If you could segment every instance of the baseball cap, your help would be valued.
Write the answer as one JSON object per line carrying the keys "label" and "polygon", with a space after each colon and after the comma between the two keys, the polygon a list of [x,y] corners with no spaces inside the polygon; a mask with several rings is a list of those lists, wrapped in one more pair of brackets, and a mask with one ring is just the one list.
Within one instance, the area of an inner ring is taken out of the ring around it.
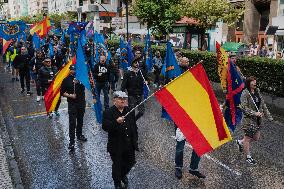
{"label": "baseball cap", "polygon": [[113,94],[113,98],[128,98],[128,96],[125,92],[121,91],[115,91]]}

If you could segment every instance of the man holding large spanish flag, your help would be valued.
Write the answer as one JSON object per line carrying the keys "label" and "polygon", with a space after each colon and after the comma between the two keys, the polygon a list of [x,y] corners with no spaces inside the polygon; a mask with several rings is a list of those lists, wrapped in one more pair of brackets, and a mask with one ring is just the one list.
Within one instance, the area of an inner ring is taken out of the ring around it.
{"label": "man holding large spanish flag", "polygon": [[[206,153],[209,152],[227,142],[231,140],[231,136],[221,112],[219,105],[202,64],[197,64],[197,65],[186,71],[179,77],[168,84],[159,91],[155,93],[155,96],[168,113],[185,137],[185,138],[192,146],[198,158]],[[206,177],[192,167],[189,171],[192,174],[200,178]],[[196,157],[197,168],[199,161]]]}

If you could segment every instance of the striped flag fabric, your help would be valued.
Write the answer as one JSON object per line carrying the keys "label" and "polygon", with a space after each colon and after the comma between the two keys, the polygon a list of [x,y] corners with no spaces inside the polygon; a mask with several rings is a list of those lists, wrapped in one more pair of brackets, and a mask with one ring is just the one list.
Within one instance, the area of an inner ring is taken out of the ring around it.
{"label": "striped flag fabric", "polygon": [[245,86],[244,82],[240,74],[237,69],[236,65],[234,64],[230,61],[230,64],[228,64],[228,74],[227,83],[228,83],[227,90],[226,99],[225,106],[226,104],[224,115],[226,122],[230,129],[234,132],[235,129],[237,125],[241,122],[242,116],[242,111],[239,107],[240,103],[241,105],[241,100],[240,100],[242,92]]}
{"label": "striped flag fabric", "polygon": [[211,151],[232,139],[216,98],[205,71],[201,64],[198,64],[190,69],[157,92],[155,94],[157,99],[165,109],[175,123],[185,136],[187,141],[193,146],[193,148],[199,156]]}
{"label": "striped flag fabric", "polygon": [[220,45],[217,41],[216,44],[216,49],[218,65],[218,74],[220,78],[221,86],[224,92],[227,88],[227,80],[228,60],[229,60],[228,56],[225,51]]}
{"label": "striped flag fabric", "polygon": [[42,22],[41,20],[41,22],[36,24],[33,26],[32,27],[30,30],[30,34],[33,35],[35,33],[37,33],[40,37],[41,38],[45,37],[48,33],[51,28],[51,24],[50,19],[47,15]]}
{"label": "striped flag fabric", "polygon": [[7,41],[4,39],[3,40],[3,49],[2,54],[5,54],[9,46],[12,42],[12,39],[11,39]]}
{"label": "striped flag fabric", "polygon": [[57,73],[54,79],[50,85],[44,96],[44,100],[47,114],[48,114],[55,110],[56,105],[60,97],[60,90],[63,79],[67,77],[68,76],[70,71],[69,69],[70,65],[75,64],[76,62],[76,57],[73,57],[75,58],[69,60],[67,64]]}

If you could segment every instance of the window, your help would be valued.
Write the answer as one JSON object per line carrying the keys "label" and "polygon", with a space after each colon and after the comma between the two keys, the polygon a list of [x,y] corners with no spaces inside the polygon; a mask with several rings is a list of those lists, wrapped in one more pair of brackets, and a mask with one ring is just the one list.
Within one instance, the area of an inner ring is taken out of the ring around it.
{"label": "window", "polygon": [[284,4],[284,0],[280,0],[280,4]]}

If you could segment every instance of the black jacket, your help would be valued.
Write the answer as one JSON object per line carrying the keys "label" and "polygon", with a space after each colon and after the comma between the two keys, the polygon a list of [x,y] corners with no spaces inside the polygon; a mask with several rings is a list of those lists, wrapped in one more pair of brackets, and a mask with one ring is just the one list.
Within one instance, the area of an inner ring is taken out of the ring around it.
{"label": "black jacket", "polygon": [[44,58],[40,58],[34,57],[31,61],[30,65],[31,65],[32,68],[35,67],[35,72],[38,73],[40,69],[43,65]]}
{"label": "black jacket", "polygon": [[129,107],[125,107],[122,113],[118,110],[116,106],[112,106],[111,108],[105,111],[104,110],[103,116],[102,127],[107,133],[108,131],[108,138],[107,151],[112,154],[118,154],[124,151],[133,150],[137,149],[137,138],[138,140],[137,133],[137,128],[135,114],[134,112],[129,114],[126,118],[124,123],[120,124],[115,120],[119,117],[124,116],[127,112],[131,111]]}
{"label": "black jacket", "polygon": [[143,95],[143,88],[144,82],[143,78],[141,74],[142,73],[146,81],[147,81],[147,77],[145,73],[145,72],[139,70],[136,74],[135,72],[130,70],[125,73],[124,76],[121,86],[121,90],[123,91],[127,90],[128,95],[130,96]]}
{"label": "black jacket", "polygon": [[47,82],[49,81],[47,80],[53,80],[54,77],[57,72],[57,68],[55,67],[48,68],[44,66],[42,66],[39,70],[38,74],[38,78],[40,82],[40,85],[43,87],[47,87],[51,84]]}
{"label": "black jacket", "polygon": [[63,56],[61,54],[57,53],[51,58],[52,64],[52,65],[57,67],[58,70],[61,69],[62,65],[64,64],[63,60]]}
{"label": "black jacket", "polygon": [[[95,65],[94,68],[94,76],[96,81],[101,83],[108,82],[109,82],[109,74],[110,74],[109,70],[109,66],[107,64],[103,64],[99,63]],[[98,75],[101,74],[101,76]]]}
{"label": "black jacket", "polygon": [[16,56],[13,62],[16,69],[17,67],[20,70],[24,70],[28,71],[30,67],[29,62],[30,64],[31,57],[27,54],[21,55],[23,54],[20,54],[16,55]]}
{"label": "black jacket", "polygon": [[66,91],[69,94],[74,94],[74,91],[76,95],[76,99],[67,98],[68,103],[76,104],[81,107],[85,107],[85,88],[83,84],[79,83],[76,83],[74,86],[74,81],[75,77],[71,75],[70,75],[64,79],[62,83],[61,90],[61,97]]}

